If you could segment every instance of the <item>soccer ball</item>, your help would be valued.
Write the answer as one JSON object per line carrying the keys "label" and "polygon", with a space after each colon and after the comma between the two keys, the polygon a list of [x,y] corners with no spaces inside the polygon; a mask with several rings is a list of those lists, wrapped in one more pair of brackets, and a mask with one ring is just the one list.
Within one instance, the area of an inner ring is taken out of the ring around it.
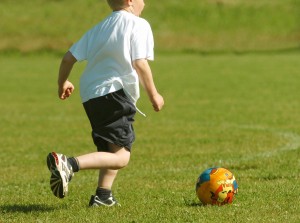
{"label": "soccer ball", "polygon": [[222,205],[232,203],[234,196],[238,190],[238,186],[234,176],[230,171],[224,168],[218,167],[213,167],[215,168],[210,168],[201,173],[197,180],[196,187],[196,194],[199,199],[204,205],[208,204],[215,205]]}

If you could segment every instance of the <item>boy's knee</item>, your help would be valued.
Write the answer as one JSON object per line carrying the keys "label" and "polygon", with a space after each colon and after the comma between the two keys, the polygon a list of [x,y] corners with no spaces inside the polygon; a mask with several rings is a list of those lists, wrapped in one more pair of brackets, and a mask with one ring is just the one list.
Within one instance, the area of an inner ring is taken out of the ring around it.
{"label": "boy's knee", "polygon": [[117,169],[121,169],[127,166],[129,162],[131,153],[130,152],[130,151],[124,148],[120,149],[115,152],[115,154],[117,157],[116,167]]}
{"label": "boy's knee", "polygon": [[128,157],[123,157],[119,160],[118,164],[118,168],[121,169],[127,166],[129,162],[129,157],[127,158]]}

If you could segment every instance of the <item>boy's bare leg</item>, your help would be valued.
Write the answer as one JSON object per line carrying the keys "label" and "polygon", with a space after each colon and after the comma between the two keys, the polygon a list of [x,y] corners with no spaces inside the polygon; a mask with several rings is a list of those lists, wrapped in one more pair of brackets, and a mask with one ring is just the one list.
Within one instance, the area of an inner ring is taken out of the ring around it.
{"label": "boy's bare leg", "polygon": [[[82,162],[84,166],[83,168],[96,168],[101,166],[105,166],[100,168],[98,182],[98,186],[96,190],[96,195],[94,196],[92,195],[88,206],[100,206],[104,205],[107,206],[120,205],[113,196],[111,189],[114,181],[120,168],[124,167],[128,164],[130,157],[130,152],[126,149],[122,147],[119,147],[113,144],[108,144],[109,148],[110,148],[110,152],[101,152],[89,154],[79,157],[78,158],[80,167]],[[101,156],[105,157],[106,161],[103,160]]]}
{"label": "boy's bare leg", "polygon": [[[113,183],[117,175],[118,171],[119,170],[103,168],[99,171],[98,187],[101,188],[103,188],[111,190]],[[110,143],[108,143],[108,145],[110,149],[111,152],[114,153],[122,149],[124,149]],[[125,159],[127,158],[125,158],[128,154],[126,153],[122,153],[122,157]],[[129,152],[128,150],[127,152]],[[129,157],[130,159],[130,156]]]}
{"label": "boy's bare leg", "polygon": [[99,188],[103,188],[111,190],[113,183],[117,175],[118,171],[119,170],[105,169],[101,169],[99,172],[98,186]]}
{"label": "boy's bare leg", "polygon": [[87,154],[80,156],[77,157],[77,159],[79,164],[80,170],[89,169],[104,169],[117,170],[127,166],[128,163],[130,158],[130,151],[123,147],[119,147],[119,146],[113,144],[109,144],[110,150],[112,152],[96,152]]}

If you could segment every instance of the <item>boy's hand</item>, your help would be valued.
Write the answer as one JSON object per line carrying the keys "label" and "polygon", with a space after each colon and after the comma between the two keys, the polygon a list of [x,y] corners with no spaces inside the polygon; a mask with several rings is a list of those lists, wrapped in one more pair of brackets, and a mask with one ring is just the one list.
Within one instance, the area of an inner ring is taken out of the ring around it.
{"label": "boy's hand", "polygon": [[71,96],[72,92],[73,94],[74,89],[75,89],[73,84],[67,80],[68,81],[66,81],[61,85],[59,85],[58,91],[58,95],[61,100],[64,100]]}
{"label": "boy's hand", "polygon": [[158,93],[156,94],[150,98],[152,105],[155,111],[158,112],[161,110],[164,104],[164,100],[162,96]]}

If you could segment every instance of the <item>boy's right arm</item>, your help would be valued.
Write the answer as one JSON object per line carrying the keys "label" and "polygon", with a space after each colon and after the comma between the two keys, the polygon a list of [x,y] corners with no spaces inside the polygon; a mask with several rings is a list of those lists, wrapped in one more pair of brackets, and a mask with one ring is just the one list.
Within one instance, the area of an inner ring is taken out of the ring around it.
{"label": "boy's right arm", "polygon": [[76,58],[68,51],[64,56],[61,62],[59,70],[58,81],[58,94],[59,98],[63,100],[67,98],[71,95],[74,90],[74,86],[68,79],[69,76],[74,64],[77,62]]}
{"label": "boy's right arm", "polygon": [[140,59],[133,61],[133,66],[137,72],[139,78],[142,85],[146,91],[154,109],[157,112],[161,110],[164,104],[164,100],[163,98],[158,92],[155,86],[153,78],[151,69],[146,59]]}

